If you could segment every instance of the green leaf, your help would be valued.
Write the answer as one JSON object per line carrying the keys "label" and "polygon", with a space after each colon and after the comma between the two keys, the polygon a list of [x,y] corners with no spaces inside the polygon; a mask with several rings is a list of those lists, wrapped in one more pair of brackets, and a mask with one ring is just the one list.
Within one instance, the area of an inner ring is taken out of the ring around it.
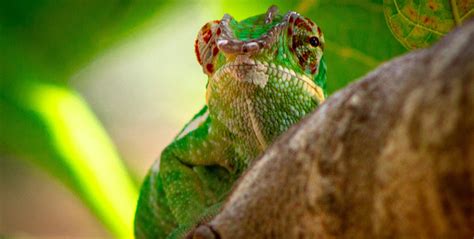
{"label": "green leaf", "polygon": [[468,0],[384,0],[384,9],[386,20],[394,36],[408,49],[423,48],[429,46],[447,33],[456,26],[461,24],[468,19],[474,16],[474,1]]}

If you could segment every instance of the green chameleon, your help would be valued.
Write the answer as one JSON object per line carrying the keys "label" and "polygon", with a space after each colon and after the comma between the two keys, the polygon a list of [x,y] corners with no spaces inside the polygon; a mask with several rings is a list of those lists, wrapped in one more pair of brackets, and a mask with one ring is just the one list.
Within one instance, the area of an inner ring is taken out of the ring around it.
{"label": "green chameleon", "polygon": [[254,16],[238,22],[227,14],[220,20],[212,21],[204,25],[199,32],[194,46],[197,58],[208,78],[206,94],[206,106],[194,117],[165,149],[150,170],[142,186],[135,219],[135,233],[137,238],[182,238],[197,225],[209,219],[216,214],[237,179],[248,166],[255,159],[281,134],[318,106],[325,98],[326,67],[322,57],[324,45],[323,34],[318,26],[309,19],[291,11],[281,16],[276,6],[271,6],[265,14]]}

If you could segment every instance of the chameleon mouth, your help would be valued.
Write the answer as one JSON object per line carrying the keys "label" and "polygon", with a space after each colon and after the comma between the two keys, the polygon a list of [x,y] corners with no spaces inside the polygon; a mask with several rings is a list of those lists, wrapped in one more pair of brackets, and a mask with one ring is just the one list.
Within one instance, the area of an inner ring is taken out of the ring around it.
{"label": "chameleon mouth", "polygon": [[225,75],[230,75],[234,78],[243,82],[252,83],[261,87],[264,88],[270,76],[273,76],[283,82],[288,81],[295,81],[301,82],[304,90],[306,91],[319,103],[323,102],[325,99],[322,88],[317,85],[307,76],[296,72],[283,66],[252,59],[244,56],[238,56],[235,61],[225,64],[216,71],[213,77],[213,80],[218,80]]}

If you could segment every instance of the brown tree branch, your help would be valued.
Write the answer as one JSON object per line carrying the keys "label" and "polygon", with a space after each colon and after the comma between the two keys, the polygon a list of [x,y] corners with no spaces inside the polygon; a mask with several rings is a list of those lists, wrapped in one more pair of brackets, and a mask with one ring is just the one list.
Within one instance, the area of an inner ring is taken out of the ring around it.
{"label": "brown tree branch", "polygon": [[193,235],[198,238],[470,238],[474,235],[474,20],[455,31],[431,48],[407,54],[383,65],[360,80],[332,96],[316,111],[281,137],[243,177],[225,205],[221,213],[210,222],[198,228]]}

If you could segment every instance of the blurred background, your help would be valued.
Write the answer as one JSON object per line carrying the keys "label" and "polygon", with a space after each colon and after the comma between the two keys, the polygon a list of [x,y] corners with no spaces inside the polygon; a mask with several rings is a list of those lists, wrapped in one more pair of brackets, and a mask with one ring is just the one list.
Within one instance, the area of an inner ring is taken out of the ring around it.
{"label": "blurred background", "polygon": [[374,0],[349,1],[345,0],[255,1],[206,0],[184,1],[108,0],[101,1],[75,0],[64,1],[37,0],[33,1],[3,1],[0,6],[0,234],[15,238],[131,238],[134,209],[140,183],[152,163],[185,123],[203,106],[206,80],[194,54],[194,39],[200,27],[210,20],[220,19],[224,13],[228,13],[238,20],[265,12],[272,3],[278,5],[281,13],[294,10],[314,20],[322,29],[325,34],[328,71],[328,88],[330,94],[366,73],[384,61],[407,51],[393,36],[386,24],[382,2]]}

